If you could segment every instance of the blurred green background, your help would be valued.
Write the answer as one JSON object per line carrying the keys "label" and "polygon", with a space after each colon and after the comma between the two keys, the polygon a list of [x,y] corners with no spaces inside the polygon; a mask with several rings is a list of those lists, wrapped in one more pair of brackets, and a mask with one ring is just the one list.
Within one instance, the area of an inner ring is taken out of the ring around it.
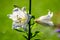
{"label": "blurred green background", "polygon": [[[25,33],[21,33],[14,30],[12,30],[12,20],[9,19],[7,15],[8,14],[12,13],[12,9],[14,8],[13,5],[15,4],[19,6],[20,7],[26,6],[24,7],[26,7],[26,11],[30,10],[29,9],[29,0],[0,0],[0,40],[26,40],[22,35]],[[39,16],[46,15],[48,11],[48,9],[54,12],[54,17],[53,15],[52,21],[56,24],[60,23],[60,0],[32,0],[32,15],[34,15],[37,19]],[[59,40],[59,38],[58,38],[56,33],[54,33],[53,28],[44,26],[39,24],[37,24],[35,23],[32,27],[32,33],[33,33],[37,30],[39,30],[41,32],[38,34],[33,38],[31,40],[37,39],[46,40]]]}

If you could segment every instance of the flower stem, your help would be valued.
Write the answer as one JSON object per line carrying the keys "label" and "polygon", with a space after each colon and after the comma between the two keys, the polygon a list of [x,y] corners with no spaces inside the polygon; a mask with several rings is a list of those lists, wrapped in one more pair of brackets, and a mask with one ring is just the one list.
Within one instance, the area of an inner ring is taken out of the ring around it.
{"label": "flower stem", "polygon": [[[28,38],[27,40],[31,40],[30,39],[31,34],[30,36],[31,31],[31,26],[30,28],[31,24],[31,18],[29,22],[29,27]],[[31,0],[29,2],[29,14],[31,14]]]}

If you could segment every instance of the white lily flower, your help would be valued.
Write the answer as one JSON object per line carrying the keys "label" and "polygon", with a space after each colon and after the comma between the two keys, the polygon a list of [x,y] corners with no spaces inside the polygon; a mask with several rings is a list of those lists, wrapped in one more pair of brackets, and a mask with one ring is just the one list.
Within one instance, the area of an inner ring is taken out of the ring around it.
{"label": "white lily flower", "polygon": [[13,9],[13,13],[9,15],[9,18],[13,20],[12,30],[13,29],[17,29],[21,27],[25,29],[26,31],[26,26],[28,23],[31,17],[32,16],[28,15],[25,9],[25,8],[20,9],[16,7],[16,8]]}
{"label": "white lily flower", "polygon": [[53,26],[54,25],[52,21],[51,22],[52,15],[53,17],[53,12],[51,12],[49,11],[47,15],[42,16],[35,20],[36,23],[37,21],[37,23],[46,25]]}

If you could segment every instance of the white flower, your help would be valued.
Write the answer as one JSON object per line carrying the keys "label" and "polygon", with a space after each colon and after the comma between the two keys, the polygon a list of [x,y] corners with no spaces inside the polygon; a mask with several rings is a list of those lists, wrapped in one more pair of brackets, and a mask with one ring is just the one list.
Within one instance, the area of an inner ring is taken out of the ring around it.
{"label": "white flower", "polygon": [[47,15],[42,16],[37,19],[35,19],[35,23],[36,21],[37,23],[46,25],[53,26],[54,25],[52,21],[51,22],[52,15],[53,17],[53,12],[51,12],[49,11]]}
{"label": "white flower", "polygon": [[21,27],[25,29],[26,31],[26,26],[28,23],[31,17],[31,15],[27,14],[27,13],[24,7],[21,9],[20,9],[16,7],[16,8],[13,9],[13,13],[11,14],[9,14],[9,18],[13,20],[12,30],[13,29],[17,29]]}

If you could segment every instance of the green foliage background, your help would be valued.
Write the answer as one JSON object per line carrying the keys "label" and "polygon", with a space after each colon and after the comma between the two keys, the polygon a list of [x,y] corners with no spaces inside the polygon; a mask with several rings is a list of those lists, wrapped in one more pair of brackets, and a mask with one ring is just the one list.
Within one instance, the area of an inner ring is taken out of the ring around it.
{"label": "green foliage background", "polygon": [[[7,14],[13,13],[12,12],[13,7],[14,9],[13,5],[15,4],[19,6],[20,7],[21,7],[25,6],[27,10],[26,11],[30,10],[29,9],[29,0],[0,0],[0,40],[26,40],[22,35],[25,33],[21,33],[14,30],[12,30],[12,20],[10,20],[7,16]],[[46,15],[48,11],[48,9],[54,12],[54,16],[53,16],[52,20],[55,24],[60,23],[59,19],[60,21],[60,11],[59,13],[60,9],[60,0],[32,0],[32,15],[34,15],[37,19],[39,16]],[[37,39],[46,40],[59,40],[59,38],[58,38],[56,33],[54,33],[53,28],[44,26],[39,24],[37,24],[35,23],[32,27],[32,33],[33,33],[37,30],[39,30],[41,32],[38,34],[33,38],[31,40]]]}

